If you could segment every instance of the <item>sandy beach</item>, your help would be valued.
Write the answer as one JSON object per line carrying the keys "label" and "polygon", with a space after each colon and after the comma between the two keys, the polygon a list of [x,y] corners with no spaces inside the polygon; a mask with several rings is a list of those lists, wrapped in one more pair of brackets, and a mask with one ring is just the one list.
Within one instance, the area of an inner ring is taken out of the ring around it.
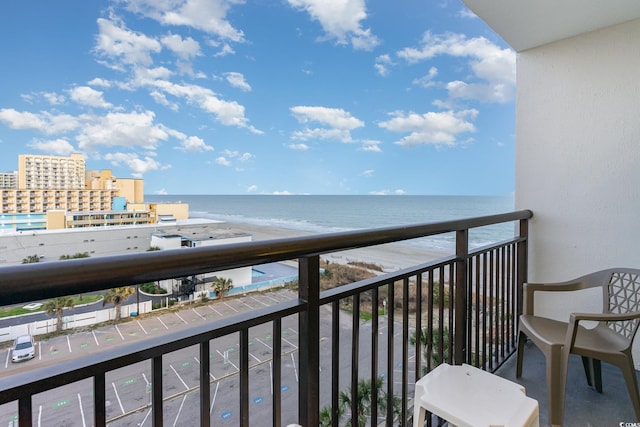
{"label": "sandy beach", "polygon": [[[368,262],[379,265],[387,272],[394,271],[430,261],[449,255],[444,253],[406,244],[387,244],[374,247],[344,251],[323,255],[322,258],[330,261],[344,264],[354,261]],[[231,229],[251,234],[256,241],[311,235],[312,233],[299,230],[271,227],[240,223],[224,223]]]}

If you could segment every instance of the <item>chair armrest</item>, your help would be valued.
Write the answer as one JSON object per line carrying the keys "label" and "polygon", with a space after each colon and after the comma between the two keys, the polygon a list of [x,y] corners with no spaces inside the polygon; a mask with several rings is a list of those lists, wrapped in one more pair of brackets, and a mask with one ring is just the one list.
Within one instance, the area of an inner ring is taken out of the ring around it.
{"label": "chair armrest", "polygon": [[567,330],[563,352],[569,353],[573,347],[578,329],[579,321],[594,321],[598,322],[602,321],[609,322],[627,321],[640,318],[640,312],[619,313],[571,313]]}
{"label": "chair armrest", "polygon": [[554,291],[574,291],[584,289],[587,285],[586,281],[578,280],[574,280],[570,281],[553,283],[525,283],[523,288],[524,292],[524,314],[534,315],[534,293],[537,291],[553,292]]}

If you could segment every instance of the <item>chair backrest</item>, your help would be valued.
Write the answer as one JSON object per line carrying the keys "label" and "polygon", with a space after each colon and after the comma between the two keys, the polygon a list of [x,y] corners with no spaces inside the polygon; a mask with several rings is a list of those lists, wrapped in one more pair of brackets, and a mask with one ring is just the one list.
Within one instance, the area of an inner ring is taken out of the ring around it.
{"label": "chair backrest", "polygon": [[[612,270],[608,282],[606,291],[607,301],[604,303],[609,305],[605,309],[608,313],[617,314],[624,314],[640,311],[640,270],[630,269],[622,269],[618,270]],[[632,339],[638,328],[640,320],[639,317],[628,321],[608,322],[607,326],[628,339]]]}

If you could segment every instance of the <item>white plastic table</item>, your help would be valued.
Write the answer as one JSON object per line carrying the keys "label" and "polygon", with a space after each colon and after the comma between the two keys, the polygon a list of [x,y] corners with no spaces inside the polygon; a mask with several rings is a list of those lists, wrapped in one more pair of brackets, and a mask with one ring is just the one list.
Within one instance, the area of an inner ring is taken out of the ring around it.
{"label": "white plastic table", "polygon": [[415,387],[414,410],[414,427],[424,426],[425,411],[429,411],[459,427],[499,427],[539,427],[539,410],[537,400],[526,396],[524,387],[520,385],[469,365],[457,365],[441,364],[417,382]]}

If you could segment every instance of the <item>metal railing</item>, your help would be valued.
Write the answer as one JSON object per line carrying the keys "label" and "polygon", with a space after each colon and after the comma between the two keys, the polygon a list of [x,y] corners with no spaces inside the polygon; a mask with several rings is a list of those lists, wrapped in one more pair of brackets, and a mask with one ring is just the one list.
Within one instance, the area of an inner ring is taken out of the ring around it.
{"label": "metal railing", "polygon": [[[275,305],[113,348],[93,355],[0,378],[0,404],[17,401],[19,425],[33,425],[32,397],[39,393],[88,378],[93,380],[94,426],[106,426],[106,375],[111,371],[143,361],[151,361],[151,416],[154,426],[163,426],[163,402],[173,397],[163,392],[163,355],[192,346],[199,348],[199,386],[187,391],[199,394],[199,425],[211,426],[210,410],[212,378],[209,362],[211,340],[237,334],[239,351],[238,382],[239,425],[250,426],[249,396],[250,382],[249,329],[270,324],[272,333],[271,426],[283,425],[282,402],[283,318],[298,316],[298,372],[297,421],[304,426],[339,425],[341,416],[352,425],[376,424],[383,419],[386,425],[407,425],[411,417],[413,382],[441,362],[470,363],[493,372],[515,348],[516,320],[522,308],[522,286],[527,274],[527,228],[532,212],[523,211],[444,222],[205,247],[12,266],[0,268],[0,301],[5,305],[102,290],[120,286],[295,259],[299,260],[298,297]],[[453,232],[456,237],[456,252],[444,258],[321,292],[321,255]],[[481,249],[469,250],[470,229],[507,222],[514,223],[514,237]],[[380,402],[363,410],[360,385],[368,382],[369,402]]]}

